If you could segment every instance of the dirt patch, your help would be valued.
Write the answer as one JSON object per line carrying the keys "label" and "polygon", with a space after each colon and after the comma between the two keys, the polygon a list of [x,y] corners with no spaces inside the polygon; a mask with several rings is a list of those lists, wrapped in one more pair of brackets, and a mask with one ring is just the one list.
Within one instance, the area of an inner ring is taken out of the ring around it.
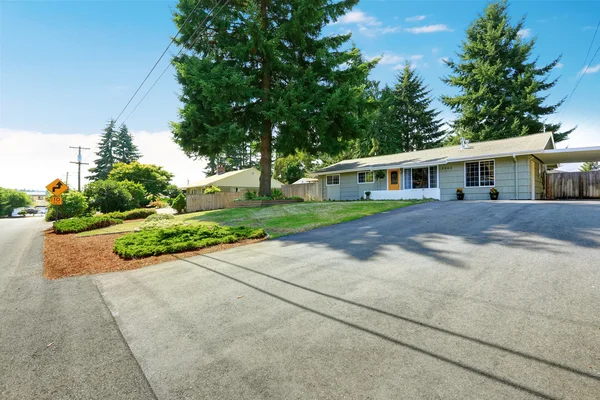
{"label": "dirt patch", "polygon": [[168,254],[140,259],[126,260],[121,258],[112,251],[115,239],[123,235],[123,233],[96,236],[78,237],[74,234],[59,235],[49,230],[45,232],[44,253],[44,276],[49,279],[56,279],[73,276],[130,270],[169,261],[177,260],[177,258],[186,257],[210,253],[261,241],[266,239],[250,239],[231,244],[222,244],[202,249],[183,252],[172,255]]}

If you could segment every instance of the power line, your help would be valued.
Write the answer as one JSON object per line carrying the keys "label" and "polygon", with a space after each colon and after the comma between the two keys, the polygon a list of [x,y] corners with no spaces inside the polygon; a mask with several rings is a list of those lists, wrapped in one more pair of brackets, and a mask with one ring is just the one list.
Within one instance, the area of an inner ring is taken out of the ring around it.
{"label": "power line", "polygon": [[125,106],[121,111],[115,120],[115,124],[117,122],[123,113],[137,94],[141,88],[147,80],[158,64],[162,59],[170,47],[175,41],[177,37],[185,26],[196,10],[199,6],[202,0],[198,0],[196,4],[177,32],[173,37],[168,45],[162,53],[151,69],[147,74],[144,79],[138,87]]}
{"label": "power line", "polygon": [[600,45],[597,49],[589,63],[587,61],[598,31],[600,27],[600,19],[599,21],[587,51],[582,68],[580,77],[577,80],[573,89],[567,98],[564,105],[561,109],[558,114],[553,117],[551,123],[561,115],[569,105],[572,98],[575,92],[582,80],[591,64],[600,50]]}
{"label": "power line", "polygon": [[[207,21],[213,12],[219,5],[223,0],[219,0],[216,5],[212,8],[201,23],[199,27],[192,34],[188,40],[193,38],[195,34],[196,35],[195,39],[189,47],[192,48],[197,42],[203,32],[199,32],[202,28],[206,28]],[[169,64],[162,72],[152,85],[124,120],[123,123],[127,121],[156,85],[162,77],[167,71],[171,65]],[[221,11],[225,7],[226,7],[230,0],[226,0],[218,11],[214,13],[213,17],[216,17]],[[186,49],[184,44],[182,44],[182,47],[179,51],[174,57],[177,57]]]}

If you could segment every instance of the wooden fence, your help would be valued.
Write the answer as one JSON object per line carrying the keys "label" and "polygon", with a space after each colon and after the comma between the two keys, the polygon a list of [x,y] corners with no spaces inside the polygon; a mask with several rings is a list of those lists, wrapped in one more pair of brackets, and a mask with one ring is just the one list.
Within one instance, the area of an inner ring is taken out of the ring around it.
{"label": "wooden fence", "polygon": [[290,185],[282,185],[281,189],[285,197],[300,197],[307,201],[319,201],[323,200],[322,188],[318,181],[313,183],[309,183]]}
{"label": "wooden fence", "polygon": [[591,171],[589,172],[575,172],[553,173],[548,173],[546,180],[546,199],[596,199],[600,198],[600,171]]}
{"label": "wooden fence", "polygon": [[243,198],[245,191],[238,192],[222,192],[211,194],[198,194],[188,195],[186,198],[186,205],[187,212],[203,211],[227,208],[225,206],[238,198]]}

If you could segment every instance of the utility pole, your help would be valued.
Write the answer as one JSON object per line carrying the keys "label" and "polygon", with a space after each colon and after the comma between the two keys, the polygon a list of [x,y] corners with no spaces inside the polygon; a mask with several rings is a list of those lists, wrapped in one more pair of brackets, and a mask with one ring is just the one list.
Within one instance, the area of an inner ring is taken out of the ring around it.
{"label": "utility pole", "polygon": [[79,146],[75,147],[71,146],[68,146],[73,149],[78,149],[78,151],[77,162],[70,162],[78,165],[78,191],[81,191],[81,165],[89,165],[89,163],[83,163],[82,160],[81,150],[83,149],[86,150],[90,150],[90,148],[86,148]]}
{"label": "utility pole", "polygon": [[65,182],[68,186],[68,182],[69,172],[66,172],[66,178]]}

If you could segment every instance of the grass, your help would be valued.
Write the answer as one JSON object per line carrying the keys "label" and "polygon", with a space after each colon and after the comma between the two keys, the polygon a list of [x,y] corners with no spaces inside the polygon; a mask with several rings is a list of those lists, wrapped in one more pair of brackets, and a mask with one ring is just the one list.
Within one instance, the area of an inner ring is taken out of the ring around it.
{"label": "grass", "polygon": [[[245,226],[264,229],[271,237],[275,238],[316,228],[354,220],[370,215],[419,203],[423,201],[354,201],[352,202],[309,202],[278,205],[269,207],[239,208],[210,211],[176,215],[174,219],[190,222],[228,226]],[[110,233],[132,232],[142,225],[142,221],[133,221],[118,225],[78,234],[78,236],[87,236]]]}

